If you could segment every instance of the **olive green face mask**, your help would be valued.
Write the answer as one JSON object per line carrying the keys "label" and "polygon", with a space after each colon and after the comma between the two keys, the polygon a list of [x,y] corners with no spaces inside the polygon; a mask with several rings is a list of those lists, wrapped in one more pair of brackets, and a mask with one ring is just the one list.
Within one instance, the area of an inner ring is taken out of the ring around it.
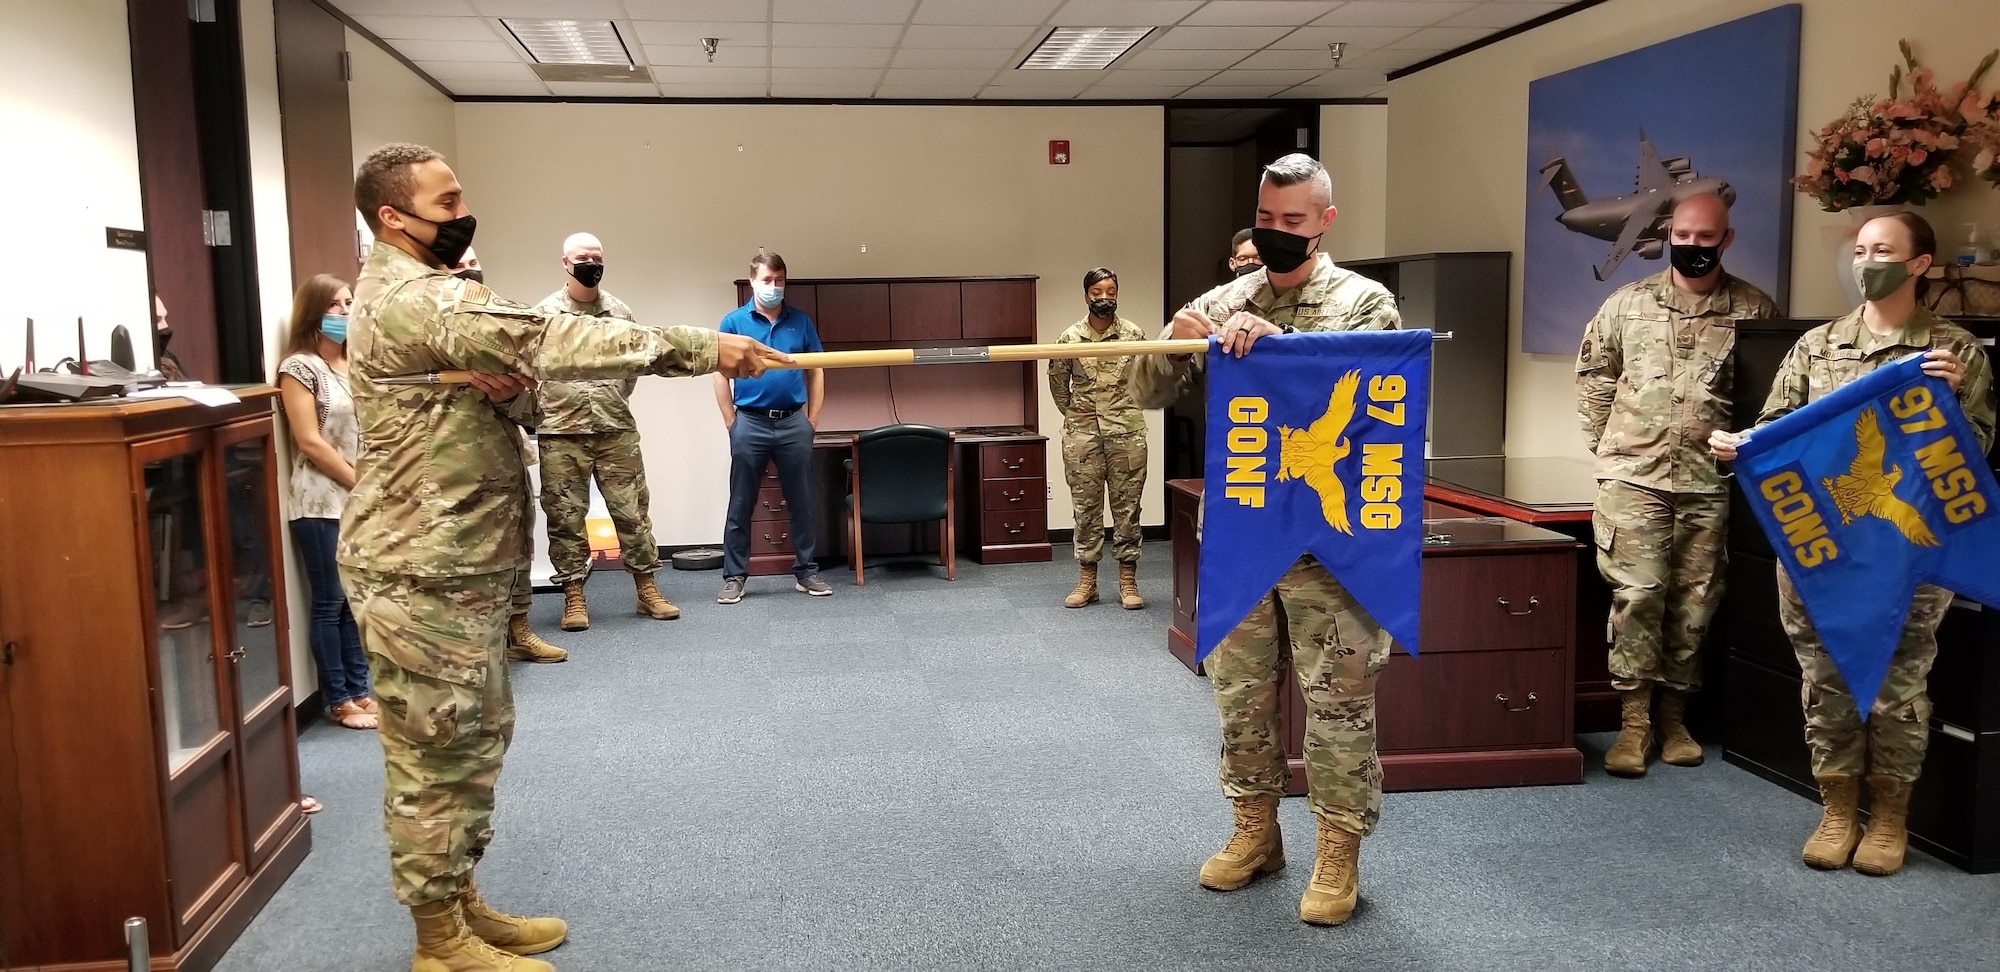
{"label": "olive green face mask", "polygon": [[1882,299],[1895,292],[1910,277],[1906,261],[1856,260],[1852,266],[1852,273],[1858,289],[1866,300],[1873,301]]}

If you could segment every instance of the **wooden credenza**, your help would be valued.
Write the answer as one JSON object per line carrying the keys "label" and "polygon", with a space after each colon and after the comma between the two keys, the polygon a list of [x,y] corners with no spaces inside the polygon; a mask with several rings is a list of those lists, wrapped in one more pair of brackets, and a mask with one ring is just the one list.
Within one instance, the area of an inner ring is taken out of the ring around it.
{"label": "wooden credenza", "polygon": [[[1397,646],[1377,687],[1377,743],[1387,791],[1578,783],[1582,780],[1582,756],[1574,746],[1572,689],[1576,541],[1561,534],[1500,518],[1425,520],[1420,659]],[[1202,483],[1198,480],[1169,481],[1173,523],[1173,613],[1168,634],[1168,651],[1193,670],[1199,549],[1196,529]],[[1303,698],[1288,664],[1281,699],[1291,795],[1305,793]]]}
{"label": "wooden credenza", "polygon": [[0,602],[0,755],[0,927],[12,966],[123,971],[125,920],[146,920],[154,969],[204,969],[213,965],[310,849],[310,831],[300,809],[272,419],[273,388],[241,387],[237,404],[213,408],[173,399],[52,406],[0,406]]}

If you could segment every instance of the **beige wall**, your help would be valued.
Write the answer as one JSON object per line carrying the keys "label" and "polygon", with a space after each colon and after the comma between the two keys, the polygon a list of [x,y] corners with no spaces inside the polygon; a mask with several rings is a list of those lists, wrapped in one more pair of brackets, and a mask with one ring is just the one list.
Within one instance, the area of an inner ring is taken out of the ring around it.
{"label": "beige wall", "polygon": [[[1151,328],[1163,323],[1161,231],[1163,113],[1161,108],[460,104],[454,163],[480,224],[477,247],[489,281],[500,293],[532,304],[560,285],[559,245],[566,234],[585,229],[603,238],[608,266],[605,285],[648,322],[712,327],[736,304],[733,285],[758,246],[780,251],[796,277],[1039,274],[1039,336],[1049,341],[1082,316],[1081,273],[1104,264],[1120,272],[1122,314]],[[663,544],[719,542],[727,497],[727,445],[708,380],[643,379],[633,401],[644,438],[656,539]],[[1050,442],[1050,528],[1073,524],[1057,446]],[[1157,415],[1144,521],[1165,522]],[[1046,145],[1053,138],[1072,142],[1073,164],[1049,166]],[[1043,432],[1055,435],[1060,423],[1044,387],[1038,391]]]}
{"label": "beige wall", "polygon": [[1363,259],[1391,255],[1386,251],[1389,107],[1385,105],[1325,105],[1320,108],[1320,154],[1332,180],[1337,217],[1322,247],[1336,260]]}
{"label": "beige wall", "polygon": [[[1444,250],[1508,250],[1515,254],[1511,322],[1518,348],[1521,266],[1525,204],[1528,85],[1533,80],[1770,8],[1772,0],[1696,0],[1670,4],[1647,0],[1613,0],[1397,81],[1390,86],[1387,249],[1396,253]],[[1827,123],[1858,95],[1884,92],[1888,72],[1898,61],[1897,38],[1909,38],[1920,58],[1946,81],[1964,77],[2000,39],[2000,4],[1989,0],[1905,0],[1891,6],[1872,0],[1804,0],[1799,83],[1800,147],[1804,149],[1806,132]],[[1514,354],[1509,363],[1507,452],[1516,455],[1586,455],[1574,415],[1572,361],[1565,356]],[[1833,316],[1846,310],[1834,277],[1832,248],[1850,218],[1821,212],[1805,197],[1795,198],[1791,313],[1800,316]],[[1982,184],[1961,187],[1920,211],[1939,229],[1941,250],[1956,250],[1968,220],[2000,228],[2000,194]]]}
{"label": "beige wall", "polygon": [[86,321],[86,344],[90,357],[109,357],[109,332],[120,323],[130,332],[139,366],[149,367],[152,355],[146,261],[142,252],[108,249],[105,227],[143,229],[126,12],[123,0],[78,0],[64,3],[6,3],[6,28],[0,31],[0,130],[5,132],[6,149],[0,152],[0,183],[13,188],[7,206],[10,232],[0,234],[0,375],[22,364],[26,316],[37,319],[38,364],[44,367],[76,354],[75,320],[81,315]]}
{"label": "beige wall", "polygon": [[455,104],[373,43],[350,29],[346,30],[346,45],[350,55],[351,74],[348,89],[353,152],[356,165],[378,146],[392,142],[413,142],[430,146],[449,157],[457,154]]}

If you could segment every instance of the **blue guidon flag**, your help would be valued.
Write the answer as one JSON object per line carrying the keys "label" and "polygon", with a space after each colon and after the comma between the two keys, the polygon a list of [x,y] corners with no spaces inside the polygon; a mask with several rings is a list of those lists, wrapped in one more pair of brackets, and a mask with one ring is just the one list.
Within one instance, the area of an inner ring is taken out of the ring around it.
{"label": "blue guidon flag", "polygon": [[1733,469],[1817,631],[1866,719],[1886,674],[1917,585],[1927,581],[2000,609],[2000,489],[1956,398],[1944,381],[1923,375],[1921,355],[1913,355],[1878,370],[1757,430],[1741,444]]}
{"label": "blue guidon flag", "polygon": [[1198,577],[1197,659],[1204,657],[1233,630],[1301,555],[1310,552],[1405,649],[1416,654],[1423,536],[1422,500],[1432,334],[1429,330],[1304,332],[1263,338],[1241,359],[1210,349],[1202,543]]}

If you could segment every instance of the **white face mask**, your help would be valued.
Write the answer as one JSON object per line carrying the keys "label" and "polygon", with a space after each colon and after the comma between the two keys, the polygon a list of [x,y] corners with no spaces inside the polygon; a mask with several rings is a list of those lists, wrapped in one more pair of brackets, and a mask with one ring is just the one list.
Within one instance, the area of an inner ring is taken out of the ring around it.
{"label": "white face mask", "polygon": [[783,302],[784,286],[762,283],[752,283],[754,299],[759,306],[768,309],[777,307]]}

